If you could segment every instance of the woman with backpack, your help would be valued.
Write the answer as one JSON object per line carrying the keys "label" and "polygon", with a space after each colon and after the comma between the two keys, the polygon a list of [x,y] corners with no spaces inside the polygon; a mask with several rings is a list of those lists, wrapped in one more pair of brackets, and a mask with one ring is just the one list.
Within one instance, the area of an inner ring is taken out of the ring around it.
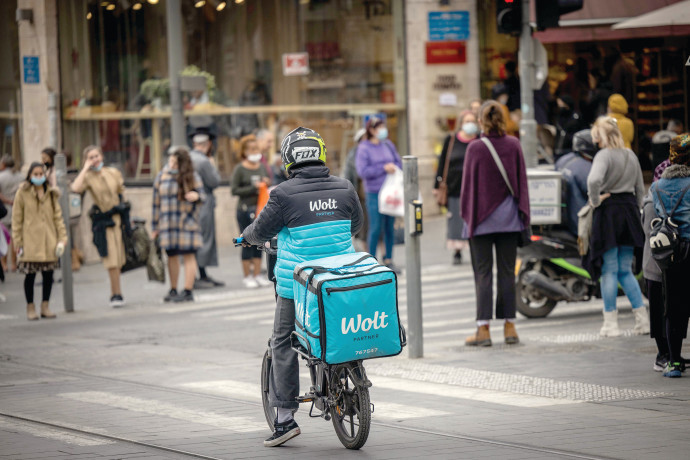
{"label": "woman with backpack", "polygon": [[624,141],[615,118],[604,116],[597,118],[591,130],[593,140],[601,149],[594,158],[587,182],[589,201],[594,207],[590,240],[588,253],[583,261],[593,280],[601,278],[601,292],[604,303],[604,321],[599,335],[606,337],[615,337],[621,335],[618,325],[616,302],[619,282],[632,305],[635,320],[634,333],[639,334],[649,333],[649,319],[647,310],[644,304],[640,287],[632,271],[633,253],[635,248],[642,248],[645,239],[641,224],[640,211],[645,193],[641,169],[637,158],[632,150],[625,148]]}
{"label": "woman with backpack", "polygon": [[49,303],[53,282],[53,271],[59,267],[59,259],[64,252],[67,241],[67,235],[59,202],[60,191],[47,183],[46,169],[42,163],[35,162],[30,165],[25,182],[21,184],[15,197],[12,215],[12,236],[18,256],[18,270],[25,274],[24,288],[27,305],[27,320],[38,320],[34,302],[34,285],[37,271],[42,273],[42,301],[40,313],[41,318],[51,319],[57,316],[49,310]]}
{"label": "woman with backpack", "polygon": [[[665,169],[659,180],[651,185],[651,193],[656,214],[661,220],[671,216],[672,224],[678,225],[675,229],[680,240],[678,244],[687,248],[690,243],[690,133],[686,133],[671,139],[669,158],[671,165]],[[690,271],[690,257],[686,256],[681,259],[675,258],[667,267],[662,269],[662,280],[666,330],[669,352],[669,360],[663,373],[665,377],[680,378],[685,366],[680,354],[683,340],[687,332],[690,310],[685,283],[687,282]],[[655,236],[663,237],[659,231],[656,236],[652,230],[651,245],[655,246]],[[683,254],[682,250],[675,253]]]}

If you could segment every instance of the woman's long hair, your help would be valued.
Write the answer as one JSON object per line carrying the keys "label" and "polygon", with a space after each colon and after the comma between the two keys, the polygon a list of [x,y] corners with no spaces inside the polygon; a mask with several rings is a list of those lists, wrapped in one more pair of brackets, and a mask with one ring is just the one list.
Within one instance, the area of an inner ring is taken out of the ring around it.
{"label": "woman's long hair", "polygon": [[[30,179],[33,171],[36,168],[41,168],[43,171],[45,176],[46,170],[45,166],[43,163],[39,162],[32,162],[28,170],[26,178],[26,182],[31,186],[33,186]],[[44,190],[47,190],[47,186],[48,182],[46,177],[46,182],[44,182],[43,186]]]}
{"label": "woman's long hair", "polygon": [[479,116],[484,134],[495,133],[502,135],[506,135],[506,121],[500,104],[494,100],[487,101],[480,107]]}
{"label": "woman's long hair", "polygon": [[258,140],[256,136],[252,134],[244,136],[240,140],[240,148],[239,152],[240,156],[241,159],[245,159],[247,158],[246,151],[249,147],[250,144],[254,142],[258,142]]}
{"label": "woman's long hair", "polygon": [[183,201],[186,193],[195,189],[194,169],[189,152],[186,147],[178,147],[172,154],[176,157],[178,166],[177,182],[178,184],[178,200]]}
{"label": "woman's long hair", "polygon": [[599,143],[600,148],[612,148],[621,149],[625,148],[625,143],[615,118],[608,116],[599,116],[596,120],[591,130],[591,133],[594,143]]}

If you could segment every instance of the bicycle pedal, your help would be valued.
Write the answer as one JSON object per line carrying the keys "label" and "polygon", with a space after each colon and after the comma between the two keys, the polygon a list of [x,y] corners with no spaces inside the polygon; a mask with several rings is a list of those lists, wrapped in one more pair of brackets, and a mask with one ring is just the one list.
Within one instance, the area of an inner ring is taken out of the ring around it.
{"label": "bicycle pedal", "polygon": [[312,395],[307,394],[305,395],[296,397],[296,399],[298,403],[302,403],[313,402],[315,397]]}

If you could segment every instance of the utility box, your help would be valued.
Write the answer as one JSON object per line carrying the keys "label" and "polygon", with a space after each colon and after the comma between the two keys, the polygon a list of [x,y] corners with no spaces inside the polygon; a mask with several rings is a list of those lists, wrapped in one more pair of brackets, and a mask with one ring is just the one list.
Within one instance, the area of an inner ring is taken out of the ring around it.
{"label": "utility box", "polygon": [[527,169],[528,184],[530,203],[531,225],[544,225],[561,224],[563,180],[561,171],[547,170],[535,168]]}

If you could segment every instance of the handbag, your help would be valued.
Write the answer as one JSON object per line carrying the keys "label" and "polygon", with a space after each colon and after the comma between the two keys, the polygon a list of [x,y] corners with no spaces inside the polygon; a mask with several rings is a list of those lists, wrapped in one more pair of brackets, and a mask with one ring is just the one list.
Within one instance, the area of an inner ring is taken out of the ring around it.
{"label": "handbag", "polygon": [[592,227],[594,206],[593,207],[589,202],[578,211],[578,231],[577,240],[579,253],[582,257],[588,253]]}
{"label": "handbag", "polygon": [[162,258],[162,252],[158,236],[154,241],[151,242],[151,246],[149,251],[146,265],[147,269],[147,274],[149,281],[157,281],[165,284],[165,270]]}
{"label": "handbag", "polygon": [[[517,198],[509,180],[504,166],[491,142],[486,137],[482,137],[481,140],[486,145],[490,152],[510,192],[514,199]],[[519,234],[518,247],[523,247],[529,245],[532,241],[531,239],[532,235],[531,226],[527,225]],[[520,219],[524,222],[524,213],[518,211]]]}
{"label": "handbag", "polygon": [[448,199],[448,194],[447,177],[449,169],[450,158],[454,144],[455,138],[455,134],[451,134],[449,145],[446,151],[446,155],[442,179],[437,188],[438,193],[436,199],[439,206],[446,207]]}

